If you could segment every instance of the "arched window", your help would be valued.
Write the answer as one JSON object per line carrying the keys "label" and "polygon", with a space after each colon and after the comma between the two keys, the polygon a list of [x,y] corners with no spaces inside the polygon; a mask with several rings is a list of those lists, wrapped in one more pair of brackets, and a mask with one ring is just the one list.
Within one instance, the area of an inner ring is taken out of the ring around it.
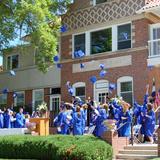
{"label": "arched window", "polygon": [[117,81],[117,92],[118,96],[124,97],[123,98],[124,100],[132,105],[133,103],[133,77],[129,76],[123,76],[125,77],[120,77]]}
{"label": "arched window", "polygon": [[84,82],[78,82],[72,85],[72,86],[74,90],[74,94],[72,95],[80,97],[84,102],[86,98],[86,86]]}

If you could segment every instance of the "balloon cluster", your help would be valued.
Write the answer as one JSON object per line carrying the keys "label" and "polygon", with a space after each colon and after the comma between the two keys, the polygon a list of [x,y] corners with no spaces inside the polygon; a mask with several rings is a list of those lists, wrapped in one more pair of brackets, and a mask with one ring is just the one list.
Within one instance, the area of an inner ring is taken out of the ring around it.
{"label": "balloon cluster", "polygon": [[75,51],[74,54],[74,58],[82,58],[86,55],[85,54],[82,50],[77,50],[79,51]]}
{"label": "balloon cluster", "polygon": [[63,25],[60,27],[60,31],[63,33],[67,31],[67,25]]}
{"label": "balloon cluster", "polygon": [[62,64],[59,63],[60,58],[58,57],[60,56],[56,55],[53,57],[53,60],[56,64],[57,68],[62,68]]}
{"label": "balloon cluster", "polygon": [[100,64],[99,66],[101,70],[99,74],[100,77],[103,78],[106,76],[107,72],[108,71],[104,70],[105,66],[104,64]]}

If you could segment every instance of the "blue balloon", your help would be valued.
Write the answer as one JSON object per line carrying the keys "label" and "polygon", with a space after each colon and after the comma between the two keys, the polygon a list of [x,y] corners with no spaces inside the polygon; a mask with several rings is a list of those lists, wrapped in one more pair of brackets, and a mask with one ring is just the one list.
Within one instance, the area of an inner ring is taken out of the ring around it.
{"label": "blue balloon", "polygon": [[150,70],[152,70],[154,66],[155,65],[149,65],[148,68]]}
{"label": "blue balloon", "polygon": [[115,90],[116,88],[116,84],[112,83],[109,84],[109,89],[111,90]]}
{"label": "blue balloon", "polygon": [[9,89],[8,88],[4,88],[2,92],[3,94],[7,94],[9,91]]}
{"label": "blue balloon", "polygon": [[92,76],[90,79],[90,80],[93,84],[97,81],[97,77],[96,76]]}
{"label": "blue balloon", "polygon": [[58,63],[57,66],[57,68],[62,68],[62,64]]}
{"label": "blue balloon", "polygon": [[81,70],[82,69],[86,66],[82,63],[80,65]]}
{"label": "blue balloon", "polygon": [[60,27],[60,31],[63,33],[67,31],[67,25],[63,25]]}
{"label": "blue balloon", "polygon": [[54,58],[54,62],[58,62],[59,60],[59,56],[57,55],[55,56],[54,56],[53,60]]}
{"label": "blue balloon", "polygon": [[85,56],[85,54],[82,50],[78,50],[78,57],[81,58]]}
{"label": "blue balloon", "polygon": [[68,91],[68,93],[72,96],[74,92],[73,89],[74,88],[69,88]]}
{"label": "blue balloon", "polygon": [[104,69],[105,65],[104,64],[100,64],[99,67],[102,69]]}
{"label": "blue balloon", "polygon": [[11,76],[15,76],[16,74],[14,70],[10,70],[10,74]]}
{"label": "blue balloon", "polygon": [[66,84],[67,87],[70,88],[70,81],[67,81]]}
{"label": "blue balloon", "polygon": [[107,72],[105,70],[101,70],[99,74],[99,75],[101,78],[105,77]]}

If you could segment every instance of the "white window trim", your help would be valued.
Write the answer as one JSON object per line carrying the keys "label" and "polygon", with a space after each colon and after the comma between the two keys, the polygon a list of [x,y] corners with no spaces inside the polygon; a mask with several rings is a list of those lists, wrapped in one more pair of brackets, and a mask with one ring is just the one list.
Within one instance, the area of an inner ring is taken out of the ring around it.
{"label": "white window trim", "polygon": [[[16,92],[16,94],[24,94],[24,101],[23,105],[25,105],[25,91],[18,91],[20,92]],[[14,106],[17,106],[17,97],[15,97],[14,100]]]}
{"label": "white window trim", "polygon": [[[7,98],[6,98],[6,104],[0,103],[0,105],[7,105]],[[0,96],[3,96],[4,94],[0,94]],[[7,94],[6,94],[7,95]],[[7,96],[6,97],[7,97]]]}
{"label": "white window trim", "polygon": [[125,93],[126,92],[121,92],[121,83],[126,82],[132,82],[132,91],[127,91],[132,93],[132,98],[134,102],[134,90],[133,86],[134,88],[133,83],[133,77],[129,76],[125,76],[123,77],[118,78],[117,83],[117,95],[120,96],[121,96],[121,93]]}
{"label": "white window trim", "polygon": [[42,91],[43,93],[43,102],[44,100],[44,89],[36,89],[32,91],[32,110],[33,110],[37,109],[35,107],[35,92]]}
{"label": "white window trim", "polygon": [[160,28],[160,23],[156,23],[158,24],[151,24],[150,27],[150,40],[153,40],[153,29],[158,28]]}
{"label": "white window trim", "polygon": [[12,66],[12,56],[17,56],[18,55],[18,68],[14,68],[17,69],[18,69],[20,65],[20,59],[19,61],[20,57],[19,59],[20,55],[19,54],[13,54],[11,55],[7,55],[6,58],[6,69],[9,70],[8,65],[8,57],[11,57],[10,62],[10,69],[12,70],[13,69]]}
{"label": "white window trim", "polygon": [[57,95],[51,95],[50,98],[50,111],[54,111],[53,110],[52,106],[51,108],[52,104],[52,99],[55,98],[59,98],[59,107],[60,105],[61,99],[61,95],[59,94],[55,94]]}
{"label": "white window trim", "polygon": [[74,97],[76,93],[75,90],[76,92],[76,88],[83,87],[85,87],[85,97],[86,95],[86,86],[85,82],[78,82],[72,85],[73,89],[73,93]]}
{"label": "white window trim", "polygon": [[[107,26],[98,28],[89,30],[90,31],[75,33],[77,34],[72,34],[72,59],[76,59],[74,57],[74,37],[77,35],[85,34],[85,56],[89,56],[92,55],[91,52],[91,33],[93,32],[100,31],[105,29],[112,28],[112,50],[110,52],[120,51],[118,49],[118,26],[127,25],[127,24],[131,24],[131,48],[133,47],[132,40],[132,22],[130,21],[128,21],[126,22],[114,25],[111,25]],[[102,53],[98,53],[98,55],[100,54],[104,54]]]}

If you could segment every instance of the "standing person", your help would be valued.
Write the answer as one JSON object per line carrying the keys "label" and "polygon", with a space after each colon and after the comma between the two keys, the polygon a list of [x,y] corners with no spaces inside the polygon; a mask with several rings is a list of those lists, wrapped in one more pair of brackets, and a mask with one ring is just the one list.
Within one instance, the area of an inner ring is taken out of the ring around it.
{"label": "standing person", "polygon": [[5,110],[4,115],[3,113],[4,117],[4,128],[11,128],[11,120],[10,109],[6,109],[8,110]]}
{"label": "standing person", "polygon": [[23,108],[20,108],[19,111],[20,112],[16,114],[15,128],[24,128],[25,126],[25,118],[23,112]]}
{"label": "standing person", "polygon": [[83,126],[84,128],[83,123],[83,112],[82,114],[80,106],[78,106],[76,107],[76,111],[77,112],[73,113],[72,125],[73,123],[73,135],[83,135],[83,131],[84,130]]}
{"label": "standing person", "polygon": [[155,114],[153,110],[153,104],[149,103],[147,105],[147,112],[145,116],[145,124],[144,122],[145,129],[144,134],[146,138],[146,141],[150,141],[148,142],[153,143],[153,135],[155,127]]}
{"label": "standing person", "polygon": [[83,134],[85,132],[85,128],[87,123],[87,112],[88,106],[89,105],[85,104],[83,105],[81,110],[83,119],[82,122]]}
{"label": "standing person", "polygon": [[3,128],[4,126],[4,118],[2,110],[0,108],[0,128]]}

